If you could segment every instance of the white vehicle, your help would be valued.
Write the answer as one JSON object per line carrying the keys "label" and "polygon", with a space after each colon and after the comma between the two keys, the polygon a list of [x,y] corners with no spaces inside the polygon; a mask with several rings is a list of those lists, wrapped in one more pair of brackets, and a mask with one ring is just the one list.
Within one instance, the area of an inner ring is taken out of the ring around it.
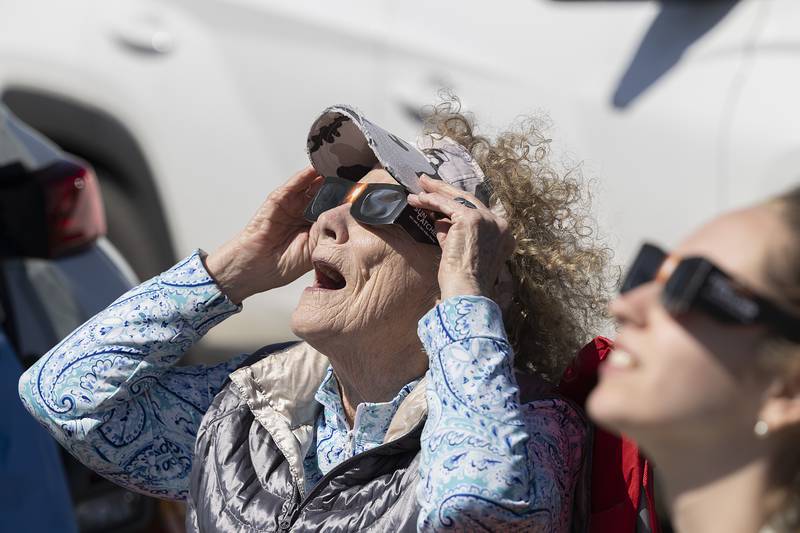
{"label": "white vehicle", "polygon": [[[800,181],[800,3],[795,0],[759,0],[723,2],[507,0],[503,2],[470,1],[305,0],[0,0],[0,96],[21,118],[69,150],[91,162],[103,181],[112,238],[141,276],[152,275],[198,246],[211,251],[242,227],[266,195],[292,172],[306,164],[305,139],[310,122],[323,107],[340,102],[358,106],[375,121],[413,140],[418,127],[419,108],[434,102],[439,87],[452,87],[483,124],[501,128],[520,114],[544,110],[552,118],[555,154],[583,163],[583,174],[596,180],[595,210],[622,263],[645,237],[672,246],[678,237],[719,210],[754,201]],[[246,302],[247,311],[212,331],[211,342],[251,350],[260,343],[289,337],[288,318],[306,279]]]}

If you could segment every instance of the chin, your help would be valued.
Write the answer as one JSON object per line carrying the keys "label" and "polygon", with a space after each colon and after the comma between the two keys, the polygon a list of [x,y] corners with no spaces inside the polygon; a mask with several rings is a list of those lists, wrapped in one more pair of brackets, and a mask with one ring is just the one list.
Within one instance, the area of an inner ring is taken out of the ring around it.
{"label": "chin", "polygon": [[623,434],[637,442],[639,446],[646,450],[654,443],[662,442],[666,439],[671,439],[678,433],[682,425],[673,409],[667,409],[662,405],[665,399],[645,398],[636,399],[629,392],[610,387],[604,388],[602,382],[594,389],[587,399],[586,410],[591,420],[604,429],[614,434]]}
{"label": "chin", "polygon": [[602,381],[592,392],[587,399],[586,406],[587,413],[593,421],[604,428],[613,432],[624,432],[629,433],[636,425],[634,421],[635,415],[631,411],[631,398],[624,394],[618,394],[613,390],[603,389]]}
{"label": "chin", "polygon": [[320,322],[319,318],[314,318],[315,313],[300,302],[291,315],[290,324],[290,328],[294,335],[303,340],[308,340],[306,338],[315,336],[319,334]]}
{"label": "chin", "polygon": [[290,323],[290,327],[294,335],[305,341],[310,341],[328,337],[337,333],[332,326],[335,322],[334,318],[335,312],[330,306],[322,305],[309,296],[311,295],[304,294],[298,303],[291,316]]}

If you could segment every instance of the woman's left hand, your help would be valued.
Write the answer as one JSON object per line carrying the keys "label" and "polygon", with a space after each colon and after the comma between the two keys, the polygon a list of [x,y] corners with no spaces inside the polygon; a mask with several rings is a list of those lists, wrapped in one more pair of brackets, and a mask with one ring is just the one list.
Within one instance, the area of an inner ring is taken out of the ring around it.
{"label": "woman's left hand", "polygon": [[[421,185],[425,192],[408,196],[408,201],[411,206],[441,213],[446,217],[436,221],[437,235],[442,251],[438,277],[442,300],[459,295],[477,295],[493,297],[493,290],[504,262],[514,250],[515,240],[506,221],[492,212],[475,197],[444,182],[422,176]],[[473,204],[475,208],[468,207],[454,198],[462,198]]]}

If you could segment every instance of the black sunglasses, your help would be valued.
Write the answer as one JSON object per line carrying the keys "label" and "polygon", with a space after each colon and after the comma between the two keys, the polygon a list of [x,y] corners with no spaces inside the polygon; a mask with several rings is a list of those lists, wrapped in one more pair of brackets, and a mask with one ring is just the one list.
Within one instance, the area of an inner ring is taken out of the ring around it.
{"label": "black sunglasses", "polygon": [[400,185],[355,183],[347,179],[336,177],[326,177],[321,187],[306,208],[304,215],[305,219],[311,222],[315,222],[322,213],[345,203],[351,203],[350,213],[356,221],[369,225],[382,225],[395,224],[400,226],[416,241],[428,244],[438,245],[434,223],[425,211],[411,206],[407,202],[408,191]]}
{"label": "black sunglasses", "polygon": [[620,290],[623,294],[641,285],[658,279],[665,282],[661,297],[663,305],[673,315],[681,315],[694,308],[700,309],[722,322],[744,325],[763,324],[791,341],[800,342],[800,317],[788,312],[770,301],[756,294],[703,257],[687,257],[674,262],[669,255],[652,244],[644,244],[629,269]]}

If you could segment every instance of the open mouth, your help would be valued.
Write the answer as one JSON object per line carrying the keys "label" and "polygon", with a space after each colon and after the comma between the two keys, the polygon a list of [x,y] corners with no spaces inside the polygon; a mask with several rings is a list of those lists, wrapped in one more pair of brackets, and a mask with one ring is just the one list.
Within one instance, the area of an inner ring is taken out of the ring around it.
{"label": "open mouth", "polygon": [[315,274],[315,279],[314,288],[319,288],[331,290],[338,290],[344,288],[346,285],[346,281],[343,275],[334,267],[328,263],[320,261],[316,261],[313,263]]}

